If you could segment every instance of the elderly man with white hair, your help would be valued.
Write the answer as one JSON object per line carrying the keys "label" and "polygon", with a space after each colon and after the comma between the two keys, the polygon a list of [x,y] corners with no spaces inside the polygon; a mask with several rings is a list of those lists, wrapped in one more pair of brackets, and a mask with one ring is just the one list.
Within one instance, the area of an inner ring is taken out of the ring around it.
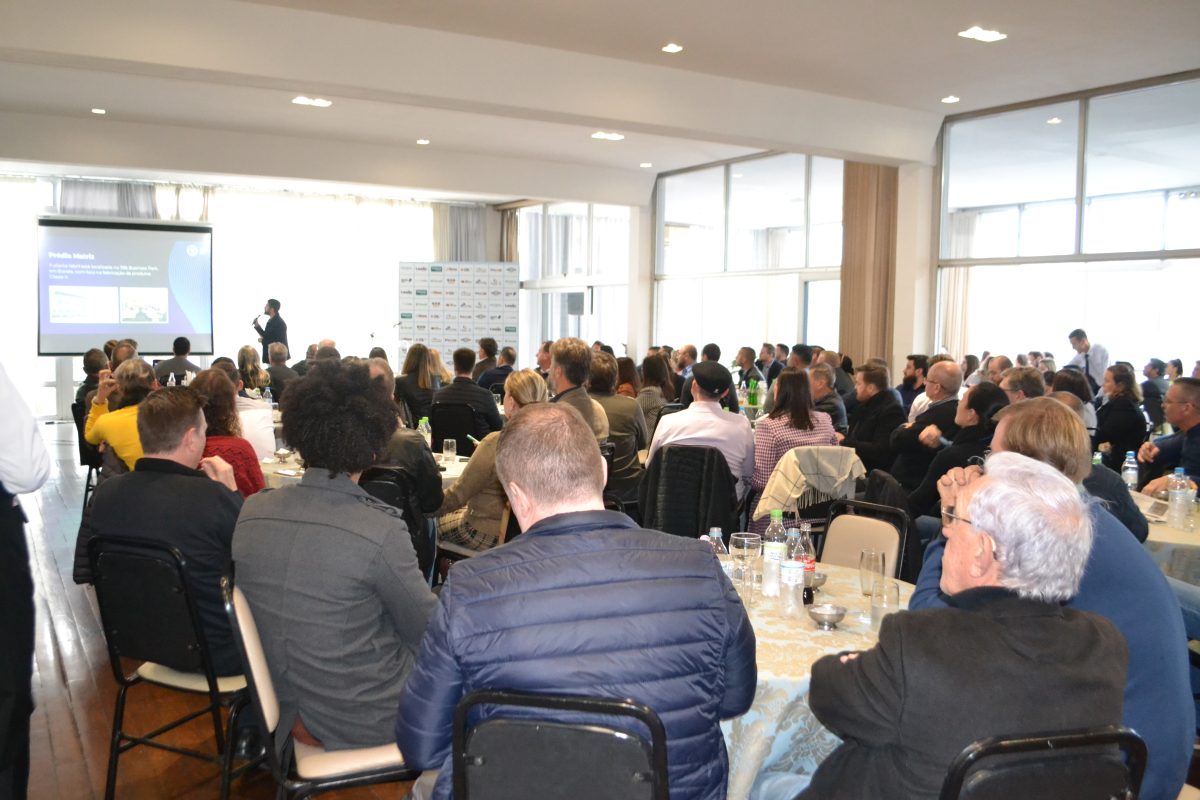
{"label": "elderly man with white hair", "polygon": [[990,456],[985,475],[958,490],[943,512],[947,541],[940,584],[950,607],[905,612],[884,618],[877,646],[869,651],[824,657],[813,665],[809,704],[820,721],[844,741],[818,768],[802,798],[865,797],[937,798],[950,761],[969,743],[989,736],[1091,728],[1120,723],[1128,652],[1118,628],[1101,616],[1061,606],[1077,592],[1094,535],[1087,505],[1067,476],[1050,466],[1013,452]]}

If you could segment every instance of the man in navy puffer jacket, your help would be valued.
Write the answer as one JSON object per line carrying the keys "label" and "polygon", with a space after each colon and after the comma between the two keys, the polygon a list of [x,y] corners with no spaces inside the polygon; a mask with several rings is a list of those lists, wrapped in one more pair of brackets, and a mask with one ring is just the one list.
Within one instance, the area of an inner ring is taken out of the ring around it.
{"label": "man in navy puffer jacket", "polygon": [[407,764],[420,770],[441,769],[434,791],[436,800],[451,796],[451,733],[454,708],[465,693],[482,688],[633,699],[651,707],[664,722],[668,740],[670,793],[673,800],[724,798],[728,763],[719,721],[748,711],[754,696],[757,678],[754,634],[739,598],[707,543],[638,528],[627,516],[603,509],[604,464],[593,434],[577,411],[565,405],[532,404],[513,416],[502,432],[497,453],[497,472],[524,533],[512,542],[455,565],[443,590],[400,702],[395,735]]}

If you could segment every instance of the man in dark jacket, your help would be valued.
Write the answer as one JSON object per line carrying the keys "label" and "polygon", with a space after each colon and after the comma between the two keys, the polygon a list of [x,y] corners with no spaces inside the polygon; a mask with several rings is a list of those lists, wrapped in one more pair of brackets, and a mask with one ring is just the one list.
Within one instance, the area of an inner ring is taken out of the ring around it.
{"label": "man in dark jacket", "polygon": [[627,516],[603,509],[604,466],[591,431],[574,409],[561,404],[533,404],[513,416],[500,438],[495,467],[524,533],[513,541],[456,565],[440,597],[414,669],[401,696],[396,730],[397,742],[408,766],[424,770],[440,769],[433,797],[442,800],[451,797],[451,731],[455,707],[467,690],[483,688],[634,699],[651,707],[665,723],[671,797],[675,800],[724,798],[728,761],[718,721],[745,713],[752,703],[756,684],[755,639],[744,608],[711,550],[704,543],[638,528]]}
{"label": "man in dark jacket", "polygon": [[890,442],[891,434],[907,419],[889,384],[888,370],[882,366],[868,365],[857,370],[854,376],[855,394],[858,404],[849,415],[849,431],[845,436],[838,434],[841,445],[854,448],[868,472],[873,469],[889,469],[893,458]]}
{"label": "man in dark jacket", "polygon": [[[1119,723],[1129,650],[1119,630],[1103,616],[1061,606],[1078,591],[1094,536],[1088,507],[1070,480],[1051,466],[1014,453],[1000,453],[989,458],[987,475],[958,490],[944,527],[948,536],[940,582],[950,607],[898,613],[884,618],[877,647],[865,652],[823,657],[813,665],[809,704],[819,720],[844,741],[818,768],[802,798],[870,797],[937,798],[950,761],[969,743],[989,736],[1100,727]],[[1027,519],[1040,519],[1042,526],[1024,524]]]}
{"label": "man in dark jacket", "polygon": [[477,381],[482,388],[493,391],[493,385],[498,385],[502,388],[499,396],[503,397],[503,386],[508,376],[513,372],[517,356],[515,349],[511,347],[505,347],[499,351],[497,365],[481,373]]}
{"label": "man in dark jacket", "polygon": [[926,375],[921,375],[923,389],[930,402],[926,409],[912,422],[905,423],[891,433],[889,446],[896,455],[890,471],[904,489],[912,491],[921,484],[937,452],[951,442],[959,429],[954,420],[957,413],[958,400],[957,395],[962,382],[961,368],[952,361],[935,363]]}
{"label": "man in dark jacket", "polygon": [[475,353],[468,348],[460,348],[454,351],[452,358],[456,375],[450,385],[443,387],[434,394],[433,403],[461,403],[470,406],[474,414],[475,424],[475,437],[480,440],[490,432],[499,430],[504,426],[498,410],[495,399],[489,391],[479,386],[471,377],[472,369],[475,363]]}
{"label": "man in dark jacket", "polygon": [[1148,379],[1141,383],[1143,399],[1143,407],[1150,421],[1152,429],[1156,429],[1164,423],[1165,419],[1162,406],[1162,402],[1170,386],[1169,381],[1165,378],[1166,364],[1161,359],[1151,358],[1143,369],[1143,375]]}
{"label": "man in dark jacket", "polygon": [[278,300],[273,298],[268,300],[264,306],[263,313],[268,316],[268,321],[265,327],[260,326],[257,316],[253,322],[253,327],[259,333],[262,346],[262,361],[265,363],[269,361],[269,345],[278,342],[288,348],[287,326],[279,312],[281,305]]}

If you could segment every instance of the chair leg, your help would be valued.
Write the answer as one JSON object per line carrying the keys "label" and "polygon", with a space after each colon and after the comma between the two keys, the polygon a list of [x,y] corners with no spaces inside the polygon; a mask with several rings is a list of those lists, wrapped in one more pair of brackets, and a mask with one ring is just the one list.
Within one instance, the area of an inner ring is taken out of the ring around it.
{"label": "chair leg", "polygon": [[114,800],[118,761],[122,736],[122,726],[126,697],[127,685],[123,684],[119,687],[115,708],[106,780],[105,800]]}
{"label": "chair leg", "polygon": [[234,750],[236,745],[236,725],[245,704],[235,701],[230,708],[226,737],[226,747],[222,753],[221,766],[222,773],[221,778],[220,800],[228,800],[230,789]]}

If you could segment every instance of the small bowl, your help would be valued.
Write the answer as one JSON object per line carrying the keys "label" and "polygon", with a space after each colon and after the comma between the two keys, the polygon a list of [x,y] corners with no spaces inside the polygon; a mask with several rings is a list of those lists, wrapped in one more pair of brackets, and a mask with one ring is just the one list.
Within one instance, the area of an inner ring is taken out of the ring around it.
{"label": "small bowl", "polygon": [[826,582],[827,578],[827,574],[818,572],[812,573],[810,585],[815,591],[820,589]]}
{"label": "small bowl", "polygon": [[845,616],[847,610],[843,607],[830,604],[822,604],[818,605],[810,606],[808,610],[809,616],[816,622],[819,629],[829,631],[835,630],[838,624]]}

